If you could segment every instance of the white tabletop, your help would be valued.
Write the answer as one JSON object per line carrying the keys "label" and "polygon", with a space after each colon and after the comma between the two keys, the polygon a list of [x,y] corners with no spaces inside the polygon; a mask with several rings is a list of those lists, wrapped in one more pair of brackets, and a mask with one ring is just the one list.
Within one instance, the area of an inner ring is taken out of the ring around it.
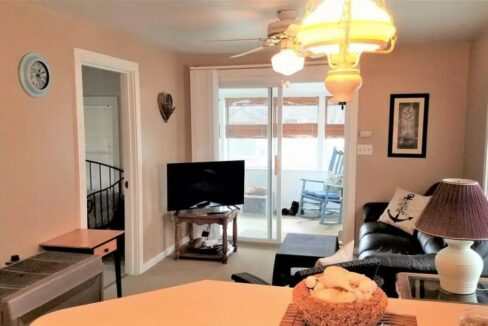
{"label": "white tabletop", "polygon": [[[44,316],[35,321],[31,326],[42,326],[65,325],[75,326],[82,325],[122,325],[165,325],[232,326],[266,326],[279,325],[282,317],[291,301],[292,292],[290,288],[206,280],[165,289],[140,294],[83,306],[57,311]],[[415,315],[420,326],[443,325],[458,325],[459,318],[464,310],[476,307],[488,310],[488,306],[477,306],[462,304],[413,300],[389,299],[387,312]]]}

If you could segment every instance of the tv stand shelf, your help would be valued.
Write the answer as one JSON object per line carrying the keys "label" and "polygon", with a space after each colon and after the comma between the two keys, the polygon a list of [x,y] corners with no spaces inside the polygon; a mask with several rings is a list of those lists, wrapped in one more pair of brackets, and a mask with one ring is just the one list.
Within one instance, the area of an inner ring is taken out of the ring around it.
{"label": "tv stand shelf", "polygon": [[[212,213],[212,214],[188,211],[174,215],[175,225],[175,259],[183,258],[196,259],[218,260],[225,264],[227,263],[227,259],[230,254],[237,251],[237,210],[230,210],[230,211],[217,214]],[[193,235],[193,224],[201,225],[210,224],[217,224],[221,225],[223,230],[222,239],[222,248],[215,253],[202,253],[191,251],[189,245],[181,246],[181,223],[188,223],[188,230],[190,239],[190,243],[194,240]],[[227,227],[230,221],[233,223],[232,245],[228,245],[227,234]]]}
{"label": "tv stand shelf", "polygon": [[[225,260],[225,262],[223,260],[224,255],[223,254],[223,249],[219,249],[214,253],[206,253],[194,251],[192,250],[191,245],[188,244],[181,247],[180,252],[179,258],[198,259],[215,260],[219,261],[223,261],[224,264],[227,260],[227,258]],[[235,250],[234,246],[230,244],[229,244],[227,248],[227,250],[226,257],[231,255]]]}

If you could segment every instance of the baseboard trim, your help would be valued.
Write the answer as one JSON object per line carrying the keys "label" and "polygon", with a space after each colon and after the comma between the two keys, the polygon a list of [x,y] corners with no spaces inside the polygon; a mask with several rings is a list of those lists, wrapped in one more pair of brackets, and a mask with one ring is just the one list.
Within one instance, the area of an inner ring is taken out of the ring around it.
{"label": "baseboard trim", "polygon": [[[161,261],[172,254],[175,250],[175,245],[171,245],[163,251],[153,257],[147,261],[143,263],[141,271],[141,274],[144,273],[153,267]],[[181,241],[181,245],[183,245],[189,242],[190,240],[188,236],[185,236]]]}

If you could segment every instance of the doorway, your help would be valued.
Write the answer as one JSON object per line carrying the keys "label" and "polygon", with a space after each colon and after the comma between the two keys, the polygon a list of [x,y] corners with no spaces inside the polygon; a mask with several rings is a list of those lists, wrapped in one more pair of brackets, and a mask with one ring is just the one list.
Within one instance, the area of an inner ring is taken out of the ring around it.
{"label": "doorway", "polygon": [[123,181],[124,181],[121,134],[120,103],[121,91],[120,93],[121,79],[121,73],[86,66],[82,67],[83,90],[85,147],[87,198],[87,229],[105,229],[124,230],[125,219],[124,204],[124,192]]}
{"label": "doorway", "polygon": [[[142,166],[139,82],[138,64],[124,60],[80,49],[75,49],[75,71],[77,106],[78,156],[80,219],[80,228],[89,228],[89,211],[96,213],[97,217],[102,216],[101,223],[108,223],[115,213],[108,208],[117,202],[117,197],[123,197],[123,212],[119,218],[125,228],[125,274],[139,274],[143,272],[142,197]],[[98,197],[95,201],[100,203],[98,207],[89,207],[90,203],[86,198],[97,182],[99,188],[106,189],[106,185],[116,185],[111,191],[97,192],[107,198]],[[111,90],[100,93],[102,89],[100,83],[102,75],[113,82],[106,82],[112,86]],[[107,166],[113,168],[108,174],[102,171]],[[85,72],[88,76],[93,73],[97,78],[84,78]],[[88,162],[97,162],[95,168]],[[119,172],[123,166],[123,177]]]}

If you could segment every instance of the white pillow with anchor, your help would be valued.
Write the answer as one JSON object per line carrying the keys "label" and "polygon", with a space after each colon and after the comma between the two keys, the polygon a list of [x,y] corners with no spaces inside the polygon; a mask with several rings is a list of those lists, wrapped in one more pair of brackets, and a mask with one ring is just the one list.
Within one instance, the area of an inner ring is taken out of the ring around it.
{"label": "white pillow with anchor", "polygon": [[388,206],[378,220],[379,221],[393,226],[400,229],[409,234],[413,235],[415,228],[415,222],[425,208],[429,201],[430,197],[417,194],[412,192],[397,188],[393,197]]}

